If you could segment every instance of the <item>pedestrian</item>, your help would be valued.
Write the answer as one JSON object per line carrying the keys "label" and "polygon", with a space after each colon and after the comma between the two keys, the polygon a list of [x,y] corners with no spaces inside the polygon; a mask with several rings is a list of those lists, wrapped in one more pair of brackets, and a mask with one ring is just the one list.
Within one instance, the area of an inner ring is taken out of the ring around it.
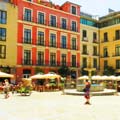
{"label": "pedestrian", "polygon": [[91,105],[90,104],[90,89],[91,85],[89,81],[87,80],[86,79],[84,91],[85,92],[84,96],[86,100],[85,104]]}
{"label": "pedestrian", "polygon": [[9,96],[9,83],[7,79],[5,79],[4,82],[4,88],[5,98],[6,100]]}

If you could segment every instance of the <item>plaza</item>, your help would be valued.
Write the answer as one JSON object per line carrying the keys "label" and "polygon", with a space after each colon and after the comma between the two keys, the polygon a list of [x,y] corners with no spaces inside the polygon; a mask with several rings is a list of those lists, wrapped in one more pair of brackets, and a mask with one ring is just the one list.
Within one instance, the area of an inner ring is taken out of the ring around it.
{"label": "plaza", "polygon": [[0,94],[0,104],[1,102],[0,109],[0,119],[3,120],[120,120],[119,112],[120,110],[120,96],[95,96],[91,97],[91,101],[92,105],[84,105],[85,100],[83,96],[82,96],[62,95],[62,92],[34,92],[30,95],[32,96],[21,96],[18,94],[11,95],[10,98],[6,99],[4,99],[4,94]]}

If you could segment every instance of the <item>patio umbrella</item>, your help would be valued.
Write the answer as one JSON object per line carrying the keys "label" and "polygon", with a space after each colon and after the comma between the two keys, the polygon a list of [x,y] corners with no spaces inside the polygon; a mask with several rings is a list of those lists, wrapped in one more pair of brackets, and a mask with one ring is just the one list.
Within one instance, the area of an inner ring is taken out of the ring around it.
{"label": "patio umbrella", "polygon": [[8,74],[0,71],[0,78],[13,78],[14,76],[15,75]]}
{"label": "patio umbrella", "polygon": [[120,76],[117,76],[116,79],[118,81],[120,81]]}
{"label": "patio umbrella", "polygon": [[101,80],[109,80],[109,77],[107,76],[103,76],[102,75]]}
{"label": "patio umbrella", "polygon": [[30,79],[45,79],[45,78],[44,74],[38,74],[31,76]]}
{"label": "patio umbrella", "polygon": [[79,80],[88,80],[90,78],[87,76],[82,76],[77,79]]}
{"label": "patio umbrella", "polygon": [[51,72],[52,73],[44,74],[45,79],[46,78],[47,79],[51,79],[60,78],[61,76],[55,73]]}
{"label": "patio umbrella", "polygon": [[98,75],[94,75],[96,76],[92,76],[92,80],[101,80],[102,77]]}
{"label": "patio umbrella", "polygon": [[108,79],[109,80],[117,80],[117,77],[112,75],[113,76],[109,76]]}

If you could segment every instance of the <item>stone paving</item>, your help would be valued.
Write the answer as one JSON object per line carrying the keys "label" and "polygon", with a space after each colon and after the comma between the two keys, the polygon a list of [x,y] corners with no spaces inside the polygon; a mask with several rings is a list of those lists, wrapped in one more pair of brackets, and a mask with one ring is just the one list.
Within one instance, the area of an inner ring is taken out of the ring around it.
{"label": "stone paving", "polygon": [[0,94],[0,120],[120,120],[120,96],[95,96],[91,97],[91,101],[92,105],[84,105],[84,103],[85,101],[83,96],[82,96],[62,95],[61,92],[42,92],[44,93],[33,92],[31,96],[27,96],[25,97],[21,96],[18,94],[16,94],[7,99],[4,99],[3,94]]}

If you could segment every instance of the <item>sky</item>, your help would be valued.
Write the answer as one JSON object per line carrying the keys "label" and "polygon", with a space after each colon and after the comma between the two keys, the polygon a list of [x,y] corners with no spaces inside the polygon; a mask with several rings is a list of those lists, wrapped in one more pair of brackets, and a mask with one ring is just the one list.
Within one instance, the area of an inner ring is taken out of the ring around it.
{"label": "sky", "polygon": [[105,15],[108,14],[108,9],[110,8],[116,11],[120,11],[120,0],[51,0],[52,2],[56,4],[61,5],[65,2],[68,1],[81,5],[81,11],[86,12],[93,15],[98,15],[100,17]]}

